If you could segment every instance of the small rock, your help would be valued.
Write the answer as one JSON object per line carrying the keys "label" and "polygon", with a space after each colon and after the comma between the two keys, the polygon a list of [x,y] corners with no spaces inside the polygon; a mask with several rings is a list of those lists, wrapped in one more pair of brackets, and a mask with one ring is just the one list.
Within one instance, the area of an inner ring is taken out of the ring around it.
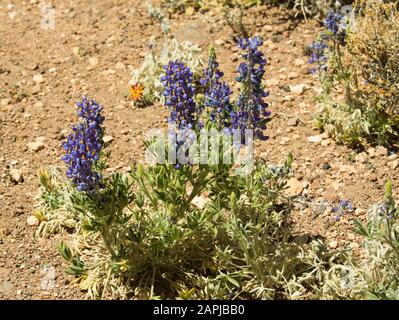
{"label": "small rock", "polygon": [[388,155],[388,151],[385,147],[381,146],[379,146],[376,150],[376,155],[379,156],[386,156]]}
{"label": "small rock", "polygon": [[368,154],[370,158],[374,158],[376,154],[376,152],[375,148],[369,148],[367,151]]}
{"label": "small rock", "polygon": [[282,137],[280,143],[280,145],[284,145],[290,142],[290,138],[286,137]]}
{"label": "small rock", "polygon": [[23,182],[23,178],[21,170],[17,169],[11,169],[10,172],[11,177],[13,181],[14,182],[18,184],[19,183]]}
{"label": "small rock", "polygon": [[294,64],[296,66],[303,66],[305,63],[305,61],[301,59],[295,59]]}
{"label": "small rock", "polygon": [[295,178],[291,178],[287,183],[288,189],[285,190],[288,195],[292,196],[296,196],[300,195],[303,191],[304,189],[304,185],[299,181]]}
{"label": "small rock", "polygon": [[114,136],[107,135],[109,136],[104,136],[103,139],[104,143],[108,143],[112,142],[114,138],[112,137]]}
{"label": "small rock", "polygon": [[43,76],[41,74],[37,74],[33,76],[33,81],[38,84],[42,83],[44,80]]}
{"label": "small rock", "polygon": [[399,156],[395,153],[390,155],[389,154],[388,160],[393,161],[391,160],[396,160],[398,157]]}
{"label": "small rock", "polygon": [[330,134],[329,133],[325,131],[326,132],[323,132],[320,136],[323,138],[321,139],[326,139],[330,138]]}
{"label": "small rock", "polygon": [[323,198],[330,202],[330,203],[334,203],[338,201],[339,200],[338,195],[336,191],[334,188],[328,188],[323,194]]}
{"label": "small rock", "polygon": [[36,63],[32,63],[28,64],[26,68],[33,71],[37,69],[38,69],[38,64]]}
{"label": "small rock", "polygon": [[347,239],[351,241],[355,240],[355,235],[352,233],[348,233],[347,238],[349,238]]}
{"label": "small rock", "polygon": [[273,31],[273,27],[270,25],[266,25],[262,28],[267,32],[272,32]]}
{"label": "small rock", "polygon": [[324,163],[323,165],[323,169],[326,170],[330,170],[331,169],[331,165],[328,163]]}
{"label": "small rock", "polygon": [[287,95],[288,96],[284,96],[283,100],[286,102],[290,102],[294,100],[294,97],[293,96]]}
{"label": "small rock", "polygon": [[93,68],[97,66],[99,61],[97,57],[90,57],[88,60],[91,67],[93,67]]}
{"label": "small rock", "polygon": [[298,119],[296,118],[292,118],[288,120],[287,123],[288,126],[292,126],[294,127],[298,125]]}
{"label": "small rock", "polygon": [[27,219],[27,224],[30,226],[37,226],[39,225],[39,221],[37,217],[33,216],[29,216]]}
{"label": "small rock", "polygon": [[226,42],[222,39],[217,39],[216,38],[215,43],[217,46],[221,46]]}
{"label": "small rock", "polygon": [[72,50],[75,55],[78,55],[79,53],[79,47],[77,46],[78,47],[73,47],[73,49]]}
{"label": "small rock", "polygon": [[295,94],[302,95],[308,88],[309,87],[305,84],[296,84],[298,85],[294,85],[290,86],[291,92]]}
{"label": "small rock", "polygon": [[367,154],[364,152],[360,152],[362,153],[356,154],[355,159],[357,162],[361,163],[365,163],[367,160]]}
{"label": "small rock", "polygon": [[333,249],[337,248],[338,244],[339,243],[335,240],[334,240],[329,243],[329,247]]}
{"label": "small rock", "polygon": [[43,137],[39,137],[33,142],[31,142],[27,144],[28,148],[35,152],[37,152],[43,149],[44,149],[45,145],[44,144],[45,138]]}
{"label": "small rock", "polygon": [[325,147],[331,144],[332,142],[332,140],[330,139],[325,139],[327,140],[324,140],[321,142],[321,146]]}
{"label": "small rock", "polygon": [[308,137],[308,141],[312,143],[319,144],[322,142],[322,137],[319,135],[315,135],[317,136],[310,136]]}
{"label": "small rock", "polygon": [[364,209],[360,208],[356,208],[355,211],[355,215],[357,216],[366,214],[367,211]]}
{"label": "small rock", "polygon": [[399,164],[399,160],[397,159],[388,163],[390,167],[394,170],[397,168],[398,168]]}
{"label": "small rock", "polygon": [[208,201],[208,198],[204,198],[206,197],[199,195],[201,196],[197,196],[192,200],[192,204],[199,209],[202,210],[204,209]]}
{"label": "small rock", "polygon": [[49,69],[49,73],[56,73],[57,69],[56,67],[52,67]]}

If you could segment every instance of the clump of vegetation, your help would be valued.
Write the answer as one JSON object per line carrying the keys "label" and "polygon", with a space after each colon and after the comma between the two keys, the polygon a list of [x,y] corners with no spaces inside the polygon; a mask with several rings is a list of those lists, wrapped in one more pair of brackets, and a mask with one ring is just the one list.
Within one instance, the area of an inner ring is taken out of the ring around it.
{"label": "clump of vegetation", "polygon": [[[319,287],[323,282],[323,275],[333,263],[343,260],[337,253],[329,253],[322,242],[292,235],[288,219],[291,204],[282,193],[291,174],[291,157],[281,166],[269,166],[263,161],[236,163],[209,160],[205,163],[192,161],[190,157],[188,162],[160,162],[144,166],[137,164],[129,174],[104,173],[105,161],[101,107],[96,101],[85,98],[77,104],[79,120],[64,145],[68,182],[59,183],[57,171],[40,171],[42,190],[40,209],[45,217],[40,224],[41,235],[52,230],[45,228],[55,219],[64,228],[63,216],[74,221],[69,227],[74,229],[71,242],[59,244],[59,252],[70,264],[66,272],[76,277],[82,289],[87,290],[92,297],[191,298],[243,299],[248,298],[301,298],[308,294],[313,286]],[[248,148],[247,130],[253,130],[254,139],[266,139],[264,132],[269,115],[265,99],[268,95],[262,84],[266,60],[258,48],[262,43],[260,38],[239,40],[244,60],[239,66],[237,81],[242,85],[236,101],[232,101],[229,86],[222,80],[223,74],[219,69],[214,50],[210,50],[209,62],[201,82],[204,94],[201,99],[196,99],[192,71],[180,61],[171,61],[164,67],[164,75],[161,79],[164,88],[165,104],[170,110],[169,122],[176,127],[168,132],[169,137],[177,128],[185,138],[197,135],[205,128],[224,133],[235,132],[230,149],[205,147],[213,157],[221,159],[232,150],[236,157],[242,148]],[[153,148],[160,140],[148,140],[147,144],[151,153],[159,158],[160,149],[169,155],[172,149],[168,145],[165,149]],[[183,150],[185,141],[177,138],[177,154]]]}
{"label": "clump of vegetation", "polygon": [[355,231],[364,238],[362,257],[342,265],[336,265],[326,273],[326,283],[320,288],[319,295],[322,298],[333,299],[364,299],[395,300],[399,300],[399,280],[398,276],[399,248],[399,215],[398,208],[392,195],[392,189],[391,184],[388,180],[383,203],[372,206],[368,212],[368,220],[366,224],[354,220],[355,227]]}
{"label": "clump of vegetation", "polygon": [[356,19],[352,20],[337,13],[330,13],[325,22],[326,30],[311,47],[312,55],[310,62],[316,64],[316,70],[323,87],[323,93],[318,99],[321,105],[315,122],[318,127],[330,133],[337,141],[352,144],[358,144],[366,140],[381,144],[388,144],[395,140],[398,133],[399,119],[397,115],[398,92],[397,84],[399,72],[398,39],[395,26],[399,26],[399,13],[396,5],[377,0],[358,1],[355,8],[356,12]]}
{"label": "clump of vegetation", "polygon": [[163,46],[160,53],[156,54],[154,45],[148,54],[144,58],[142,65],[138,68],[132,71],[132,77],[130,83],[132,87],[131,90],[131,96],[137,105],[141,106],[151,104],[157,101],[163,103],[164,101],[163,94],[163,87],[160,78],[163,72],[163,66],[171,60],[178,60],[182,61],[188,65],[194,74],[194,76],[198,79],[204,65],[202,58],[202,49],[198,46],[193,44],[188,41],[180,42],[176,39],[168,40]]}

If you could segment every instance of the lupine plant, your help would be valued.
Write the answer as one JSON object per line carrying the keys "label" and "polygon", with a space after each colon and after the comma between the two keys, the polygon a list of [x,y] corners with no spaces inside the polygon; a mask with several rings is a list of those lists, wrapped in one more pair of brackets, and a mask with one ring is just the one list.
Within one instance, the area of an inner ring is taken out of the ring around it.
{"label": "lupine plant", "polygon": [[325,29],[311,47],[311,57],[309,62],[316,64],[312,71],[317,71],[324,92],[317,98],[320,107],[315,119],[318,127],[330,133],[337,141],[355,145],[362,144],[366,140],[380,144],[390,144],[398,133],[397,111],[398,91],[393,84],[397,82],[398,51],[396,47],[397,39],[397,33],[393,31],[399,23],[398,8],[394,3],[390,4],[375,0],[365,1],[357,0],[354,6],[355,15],[350,24],[348,17],[343,16],[338,13],[330,12],[325,21]]}
{"label": "lupine plant", "polygon": [[[291,233],[287,218],[291,205],[282,192],[291,173],[292,156],[281,166],[267,165],[264,160],[255,161],[251,172],[244,175],[234,173],[234,163],[191,163],[178,166],[174,163],[134,164],[129,174],[105,173],[106,159],[102,137],[104,133],[102,107],[93,100],[85,98],[78,104],[79,121],[64,144],[68,183],[60,186],[59,177],[52,177],[52,171],[41,171],[42,197],[40,210],[42,218],[40,233],[45,234],[54,217],[62,222],[62,216],[75,222],[68,225],[74,230],[71,243],[59,243],[59,252],[69,264],[67,273],[75,276],[81,287],[94,298],[169,298],[190,299],[299,298],[307,296],[312,288],[319,288],[324,282],[324,276],[331,266],[340,261],[336,253],[327,252],[325,245],[319,241],[307,242]],[[231,93],[218,70],[215,52],[211,50],[208,67],[204,74],[202,98],[195,95],[190,69],[181,62],[171,60],[166,66],[163,80],[166,105],[170,109],[169,121],[176,124],[175,129],[192,130],[196,134],[205,127],[230,130],[248,128],[256,130],[255,138],[263,138],[264,123],[269,116],[262,83],[266,61],[258,49],[262,42],[259,38],[242,39],[239,44],[243,51],[245,62],[240,65],[237,79],[242,85],[236,102],[230,100]],[[67,223],[58,223],[59,228],[65,228]]]}

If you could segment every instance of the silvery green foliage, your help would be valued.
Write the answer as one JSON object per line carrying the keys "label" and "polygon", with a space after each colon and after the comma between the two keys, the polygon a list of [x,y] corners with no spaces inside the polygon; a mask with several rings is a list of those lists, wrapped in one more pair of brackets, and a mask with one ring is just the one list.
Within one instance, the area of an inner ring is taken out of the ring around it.
{"label": "silvery green foliage", "polygon": [[195,45],[188,41],[179,42],[177,39],[167,40],[158,56],[155,52],[154,46],[149,53],[145,56],[142,64],[139,68],[132,70],[132,77],[130,83],[133,84],[139,83],[144,86],[143,97],[144,95],[144,104],[150,104],[159,101],[164,104],[163,90],[163,86],[160,79],[163,72],[163,66],[167,64],[170,61],[178,60],[184,62],[194,74],[194,78],[198,78],[204,67],[204,63],[201,55],[203,50],[197,45]]}
{"label": "silvery green foliage", "polygon": [[392,196],[392,189],[389,181],[386,186],[386,189],[384,202],[372,206],[367,212],[367,224],[355,221],[356,230],[359,235],[363,236],[363,253],[362,258],[348,260],[346,264],[337,265],[327,272],[325,284],[320,289],[319,296],[329,299],[368,299],[399,300],[399,231],[398,210],[395,202]]}
{"label": "silvery green foliage", "polygon": [[76,220],[69,207],[69,198],[71,193],[74,192],[72,187],[65,183],[65,182],[62,178],[63,172],[58,167],[50,167],[46,169],[39,169],[38,174],[41,189],[37,208],[34,215],[39,219],[40,223],[36,233],[39,236],[46,236],[53,233],[57,233],[62,231],[65,229],[74,229],[76,226]]}
{"label": "silvery green foliage", "polygon": [[362,138],[370,134],[370,124],[364,113],[359,109],[354,110],[344,102],[336,102],[327,97],[323,97],[318,105],[318,111],[315,117],[315,125],[319,128],[329,133],[337,142],[344,143],[355,144],[360,142]]}
{"label": "silvery green foliage", "polygon": [[169,31],[169,22],[167,18],[164,15],[163,11],[158,7],[154,7],[151,3],[147,3],[148,12],[149,16],[153,18],[158,20],[161,25],[162,32],[166,35]]}

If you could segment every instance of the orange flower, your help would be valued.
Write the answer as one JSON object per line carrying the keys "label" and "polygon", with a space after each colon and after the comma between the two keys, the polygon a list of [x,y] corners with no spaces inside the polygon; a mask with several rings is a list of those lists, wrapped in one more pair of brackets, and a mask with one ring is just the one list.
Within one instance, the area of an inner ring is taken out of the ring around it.
{"label": "orange flower", "polygon": [[131,97],[134,101],[138,101],[142,99],[143,95],[143,92],[144,88],[141,84],[137,83],[133,85],[131,85],[130,89],[130,93]]}

